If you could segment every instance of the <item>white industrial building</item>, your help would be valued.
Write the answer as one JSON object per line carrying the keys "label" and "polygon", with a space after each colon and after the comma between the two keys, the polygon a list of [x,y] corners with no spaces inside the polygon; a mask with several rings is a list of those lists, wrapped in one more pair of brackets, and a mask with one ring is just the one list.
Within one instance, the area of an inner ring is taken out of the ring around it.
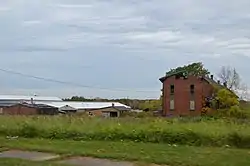
{"label": "white industrial building", "polygon": [[128,106],[117,102],[78,102],[68,101],[64,101],[60,98],[56,97],[34,96],[26,96],[6,95],[0,95],[0,107],[8,106],[19,103],[25,103],[42,104],[55,107],[60,111],[82,112],[83,112],[87,110],[98,109],[100,109],[110,107],[112,106],[117,107],[122,107],[128,110],[132,109]]}
{"label": "white industrial building", "polygon": [[57,107],[59,110],[60,111],[74,110],[74,109],[78,112],[83,112],[87,110],[100,109],[114,106],[115,107],[123,107],[127,109],[127,110],[132,109],[129,106],[122,104],[118,102],[77,102],[65,101],[61,101],[59,102],[36,102],[39,104],[45,104],[50,106]]}

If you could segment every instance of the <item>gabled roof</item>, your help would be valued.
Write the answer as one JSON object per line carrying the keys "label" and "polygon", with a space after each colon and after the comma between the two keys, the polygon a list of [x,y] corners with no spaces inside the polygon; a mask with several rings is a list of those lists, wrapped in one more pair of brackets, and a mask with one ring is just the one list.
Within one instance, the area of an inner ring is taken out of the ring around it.
{"label": "gabled roof", "polygon": [[179,71],[173,72],[169,74],[167,73],[163,78],[162,76],[159,80],[162,82],[164,82],[167,78],[177,75],[187,76],[186,72],[183,70],[184,71]]}
{"label": "gabled roof", "polygon": [[131,109],[126,107],[120,106],[115,106],[114,108],[119,111],[130,111]]}
{"label": "gabled roof", "polygon": [[31,108],[39,108],[37,109],[46,108],[57,108],[55,107],[43,104],[33,104],[23,103],[19,103],[17,104],[16,104],[8,106],[8,107],[12,107],[20,105],[23,106]]}
{"label": "gabled roof", "polygon": [[[184,72],[186,71],[178,71],[176,72],[172,72],[174,73],[166,74],[163,78],[162,76],[159,80],[162,82],[164,82],[167,78],[177,75],[187,76],[188,75]],[[220,86],[221,87],[225,87],[223,85],[219,84],[214,80],[206,76],[202,77],[204,78],[204,80],[211,84],[216,84]]]}
{"label": "gabled roof", "polygon": [[16,105],[16,103],[0,103],[0,107],[8,107],[14,105]]}
{"label": "gabled roof", "polygon": [[112,105],[112,104],[116,107],[121,107],[130,108],[129,106],[122,104],[118,102],[77,102],[67,101],[64,101],[60,102],[34,102],[37,103],[44,104],[52,106],[59,108],[63,107],[67,105],[76,109],[98,109],[102,108],[111,107]]}
{"label": "gabled roof", "polygon": [[[113,108],[118,111],[131,111],[131,108],[126,107],[122,106],[109,106],[107,107],[99,108],[100,110],[109,108]],[[95,110],[94,108],[93,110]],[[90,110],[91,112],[91,109]]]}
{"label": "gabled roof", "polygon": [[[63,110],[72,111],[76,111],[77,109],[73,107],[66,105],[64,106],[59,108],[59,110]],[[58,108],[58,107],[57,106],[57,108]]]}

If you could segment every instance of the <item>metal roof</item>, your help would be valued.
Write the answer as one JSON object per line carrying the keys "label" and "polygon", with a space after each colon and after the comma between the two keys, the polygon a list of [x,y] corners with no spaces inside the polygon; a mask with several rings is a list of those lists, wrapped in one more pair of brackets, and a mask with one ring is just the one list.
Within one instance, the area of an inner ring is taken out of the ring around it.
{"label": "metal roof", "polygon": [[17,103],[0,103],[0,107],[8,107],[16,104]]}
{"label": "metal roof", "polygon": [[114,106],[115,109],[119,111],[130,111],[131,109],[132,108],[128,108],[123,106]]}
{"label": "metal roof", "polygon": [[36,108],[40,109],[45,108],[53,108],[58,109],[55,107],[43,104],[37,104],[23,103],[16,103],[18,104],[11,105],[8,107],[13,107],[19,105],[20,105],[31,108]]}
{"label": "metal roof", "polygon": [[62,101],[62,99],[57,97],[53,97],[39,96],[26,96],[10,95],[0,95],[0,100],[6,100],[10,101],[13,100],[17,101],[15,100],[24,101],[30,101],[31,99],[32,97],[34,101]]}
{"label": "metal roof", "polygon": [[129,106],[122,104],[118,102],[76,102],[66,101],[62,101],[60,102],[34,102],[37,103],[44,104],[59,108],[66,106],[68,106],[72,107],[76,109],[98,109],[102,108],[111,107],[113,104],[116,107],[121,107],[130,108]]}

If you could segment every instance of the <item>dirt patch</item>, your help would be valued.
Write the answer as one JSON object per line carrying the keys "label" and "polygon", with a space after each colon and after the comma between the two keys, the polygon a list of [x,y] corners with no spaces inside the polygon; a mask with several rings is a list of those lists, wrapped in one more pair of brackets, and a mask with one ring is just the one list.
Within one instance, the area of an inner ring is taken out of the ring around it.
{"label": "dirt patch", "polygon": [[73,165],[78,166],[101,166],[99,165],[104,166],[134,166],[134,164],[129,162],[120,162],[111,160],[103,159],[99,159],[87,157],[71,157],[73,158],[66,159],[58,162],[58,163],[65,164]]}
{"label": "dirt patch", "polygon": [[4,151],[0,152],[0,158],[9,158],[22,159],[36,161],[43,161],[59,158],[60,156],[56,154],[45,153],[39,152],[28,151],[14,150],[10,150],[8,151]]}

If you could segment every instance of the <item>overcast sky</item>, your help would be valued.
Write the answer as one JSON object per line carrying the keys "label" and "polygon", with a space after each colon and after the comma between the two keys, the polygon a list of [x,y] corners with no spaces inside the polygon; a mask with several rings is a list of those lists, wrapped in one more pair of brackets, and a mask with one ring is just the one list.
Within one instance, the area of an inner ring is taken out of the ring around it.
{"label": "overcast sky", "polygon": [[[93,0],[89,1],[79,0],[0,0],[0,68],[19,72],[31,75],[75,83],[94,88],[87,88],[71,85],[65,85],[33,79],[1,72],[0,90],[1,94],[34,94],[64,97],[75,95],[80,95],[88,97],[101,97],[118,98],[122,97],[139,98],[154,98],[160,95],[161,84],[158,79],[169,69],[195,61],[202,61],[209,70],[216,74],[222,65],[230,65],[236,68],[246,83],[250,86],[250,0],[156,0],[152,1],[140,0]],[[112,89],[114,90],[101,90],[97,88]]]}

